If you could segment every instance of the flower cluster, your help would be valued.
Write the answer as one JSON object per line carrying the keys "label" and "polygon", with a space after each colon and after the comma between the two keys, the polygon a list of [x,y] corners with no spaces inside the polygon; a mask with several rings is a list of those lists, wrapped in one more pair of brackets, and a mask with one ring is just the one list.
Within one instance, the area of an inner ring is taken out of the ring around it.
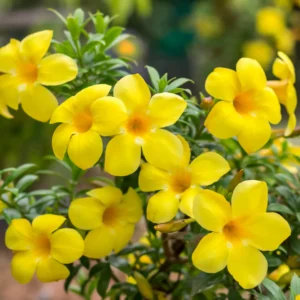
{"label": "flower cluster", "polygon": [[[245,289],[254,288],[264,280],[268,270],[268,263],[261,251],[275,251],[291,234],[290,225],[280,214],[268,211],[268,188],[266,182],[259,180],[238,180],[239,170],[230,172],[233,168],[227,157],[210,148],[209,144],[202,147],[201,141],[194,145],[187,129],[179,126],[180,122],[189,124],[183,116],[196,104],[189,100],[182,89],[172,83],[168,87],[168,80],[154,73],[150,74],[154,87],[150,88],[139,74],[127,75],[118,80],[114,86],[108,82],[96,82],[92,85],[85,83],[81,89],[76,89],[59,107],[55,96],[45,86],[61,85],[77,77],[78,68],[74,60],[63,54],[52,54],[43,58],[48,50],[52,37],[52,31],[42,31],[25,37],[21,42],[14,40],[0,49],[0,71],[4,73],[0,78],[0,113],[6,117],[11,118],[7,106],[17,110],[19,103],[30,117],[43,122],[60,123],[55,130],[52,139],[53,152],[58,160],[66,160],[78,174],[99,164],[108,175],[117,177],[112,184],[82,192],[76,192],[73,185],[77,183],[77,177],[73,175],[70,189],[66,188],[69,198],[63,209],[53,213],[35,214],[13,219],[8,227],[5,238],[6,246],[13,251],[12,272],[15,279],[21,283],[28,283],[35,274],[40,281],[47,282],[65,279],[70,276],[70,270],[64,265],[73,263],[82,257],[99,260],[119,253],[132,239],[136,225],[142,217],[144,207],[147,227],[159,222],[155,228],[174,228],[168,231],[178,231],[195,220],[200,226],[202,235],[198,246],[191,251],[193,265],[205,273],[221,272],[227,265],[229,273]],[[270,124],[278,124],[281,119],[280,103],[285,106],[289,114],[289,120],[285,135],[291,135],[296,125],[295,111],[297,102],[295,87],[295,72],[293,64],[284,53],[280,52],[274,63],[273,73],[280,80],[268,81],[260,64],[254,59],[242,58],[237,62],[236,69],[216,68],[207,78],[205,84],[206,91],[214,98],[209,98],[210,105],[204,114],[203,127],[197,129],[197,136],[204,130],[210,140],[234,138],[247,153],[256,152],[266,145],[273,133]],[[148,299],[154,299],[151,286],[144,275],[134,270],[132,274],[142,294]],[[138,192],[151,193],[148,198],[139,196]],[[5,211],[8,203],[4,200],[0,209]],[[156,252],[159,261],[170,263],[169,257],[163,261]],[[152,259],[147,254],[147,264],[152,265]],[[264,156],[270,154],[263,149],[260,153]],[[130,183],[126,185],[121,184],[127,179]],[[148,292],[142,291],[146,285]],[[6,190],[14,193],[13,188]],[[48,211],[55,208],[47,207]]]}

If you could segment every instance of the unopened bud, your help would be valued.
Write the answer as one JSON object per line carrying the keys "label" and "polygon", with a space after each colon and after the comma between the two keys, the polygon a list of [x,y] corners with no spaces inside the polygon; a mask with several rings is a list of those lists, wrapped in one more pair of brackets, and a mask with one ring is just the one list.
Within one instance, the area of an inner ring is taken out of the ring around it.
{"label": "unopened bud", "polygon": [[200,109],[201,108],[208,110],[211,109],[214,104],[214,101],[212,97],[201,97]]}
{"label": "unopened bud", "polygon": [[155,230],[159,231],[163,233],[168,233],[175,232],[180,230],[189,224],[195,221],[194,219],[190,218],[188,219],[184,219],[172,221],[167,223],[159,224],[155,226],[154,225]]}
{"label": "unopened bud", "polygon": [[151,286],[147,279],[140,273],[135,271],[133,274],[134,278],[136,281],[136,282],[138,289],[144,298],[148,300],[153,300],[154,298],[154,294]]}

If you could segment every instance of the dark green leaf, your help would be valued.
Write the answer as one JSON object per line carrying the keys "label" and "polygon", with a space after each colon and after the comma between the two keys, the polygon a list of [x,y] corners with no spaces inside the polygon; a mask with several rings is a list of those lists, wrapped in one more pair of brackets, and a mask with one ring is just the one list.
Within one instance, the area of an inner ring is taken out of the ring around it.
{"label": "dark green leaf", "polygon": [[285,205],[278,203],[271,203],[268,208],[268,211],[277,212],[285,214],[293,215],[295,214],[290,208]]}
{"label": "dark green leaf", "polygon": [[193,84],[193,81],[189,79],[185,78],[179,78],[175,80],[166,86],[164,90],[165,92],[169,92],[177,88],[182,86],[184,84],[188,82],[192,82]]}
{"label": "dark green leaf", "polygon": [[107,291],[111,277],[111,270],[109,264],[106,264],[100,271],[98,276],[97,291],[100,296],[104,298],[107,292]]}
{"label": "dark green leaf", "polygon": [[192,296],[197,294],[208,289],[217,284],[219,284],[225,281],[226,277],[224,273],[221,272],[213,274],[210,274],[202,272],[200,274],[193,278],[192,279],[192,293],[191,291]]}
{"label": "dark green leaf", "polygon": [[110,256],[108,260],[112,266],[113,265],[115,267],[128,275],[131,275],[132,273],[132,269],[127,259],[121,258],[123,257],[114,256]]}
{"label": "dark green leaf", "polygon": [[32,185],[37,179],[38,181],[38,176],[36,175],[27,175],[25,176],[19,180],[17,184],[16,183],[16,188],[21,192],[25,191],[28,187]]}
{"label": "dark green leaf", "polygon": [[7,177],[2,185],[3,188],[5,186],[20,176],[36,166],[35,164],[28,164],[30,163],[22,165],[17,168],[8,176]]}
{"label": "dark green leaf", "polygon": [[281,289],[276,283],[271,280],[267,278],[265,278],[262,283],[262,284],[270,293],[276,300],[286,300],[286,299]]}

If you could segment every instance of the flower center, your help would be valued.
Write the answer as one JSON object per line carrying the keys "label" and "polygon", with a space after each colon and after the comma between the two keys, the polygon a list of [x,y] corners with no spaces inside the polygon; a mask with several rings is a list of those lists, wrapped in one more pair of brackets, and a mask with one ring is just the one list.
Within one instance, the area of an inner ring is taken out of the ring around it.
{"label": "flower center", "polygon": [[245,233],[240,223],[236,220],[230,220],[223,228],[223,233],[228,240],[233,243],[234,242],[238,242],[242,240],[245,235]]}
{"label": "flower center", "polygon": [[243,114],[248,114],[254,111],[255,111],[255,107],[253,99],[254,96],[252,91],[248,92],[244,92],[240,94],[234,99],[233,104],[238,113]]}
{"label": "flower center", "polygon": [[136,136],[142,136],[149,132],[150,128],[150,122],[148,117],[144,114],[135,114],[131,116],[130,116],[125,126],[127,131],[128,132],[133,135]]}
{"label": "flower center", "polygon": [[37,235],[34,241],[34,247],[33,251],[36,256],[39,257],[46,257],[50,255],[51,249],[51,245],[50,240],[48,236],[44,234],[41,234]]}
{"label": "flower center", "polygon": [[181,169],[172,174],[171,178],[171,182],[170,185],[172,190],[178,194],[180,194],[187,190],[191,185],[192,178],[191,177],[191,173],[189,170],[185,169]]}
{"label": "flower center", "polygon": [[75,125],[76,129],[79,133],[83,133],[88,131],[92,126],[93,122],[93,117],[90,111],[89,110],[85,110],[76,114],[73,118],[73,124]]}
{"label": "flower center", "polygon": [[117,206],[111,206],[107,208],[106,209],[103,214],[102,218],[104,225],[110,226],[114,226],[118,220],[119,212]]}
{"label": "flower center", "polygon": [[38,73],[38,69],[36,65],[32,63],[28,62],[23,62],[17,69],[17,73],[21,78],[21,80],[27,83],[33,83],[37,81]]}

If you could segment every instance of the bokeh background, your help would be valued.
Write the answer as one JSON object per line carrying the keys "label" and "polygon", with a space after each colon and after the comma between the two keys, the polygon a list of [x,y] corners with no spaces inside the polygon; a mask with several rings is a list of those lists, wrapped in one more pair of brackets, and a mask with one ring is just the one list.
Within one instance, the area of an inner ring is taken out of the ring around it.
{"label": "bokeh background", "polygon": [[[44,29],[55,29],[55,39],[63,39],[63,26],[59,19],[46,8],[53,8],[66,16],[80,6],[87,12],[101,11],[105,14],[118,15],[115,21],[136,37],[124,41],[112,50],[115,54],[132,58],[139,63],[132,69],[146,75],[145,65],[153,66],[162,74],[167,72],[170,77],[189,77],[196,83],[190,86],[195,96],[204,91],[205,78],[217,66],[234,68],[237,61],[241,56],[255,58],[261,63],[270,79],[272,79],[272,63],[278,50],[283,51],[293,59],[298,77],[300,77],[300,0],[0,0],[0,46],[5,45],[11,37],[21,39],[29,33]],[[52,154],[51,145],[51,138],[54,127],[33,121],[20,110],[14,113],[15,117],[13,121],[0,118],[0,168],[31,162],[43,167],[49,167],[43,158],[45,155]],[[22,287],[14,282],[9,271],[10,254],[2,248],[0,255],[0,299],[8,300],[19,299],[79,299],[74,296],[64,294],[61,284],[42,285],[36,282]],[[2,245],[4,228],[2,225],[0,240]],[[297,79],[296,88],[300,92],[300,81]],[[297,114],[300,120],[300,109]]]}

